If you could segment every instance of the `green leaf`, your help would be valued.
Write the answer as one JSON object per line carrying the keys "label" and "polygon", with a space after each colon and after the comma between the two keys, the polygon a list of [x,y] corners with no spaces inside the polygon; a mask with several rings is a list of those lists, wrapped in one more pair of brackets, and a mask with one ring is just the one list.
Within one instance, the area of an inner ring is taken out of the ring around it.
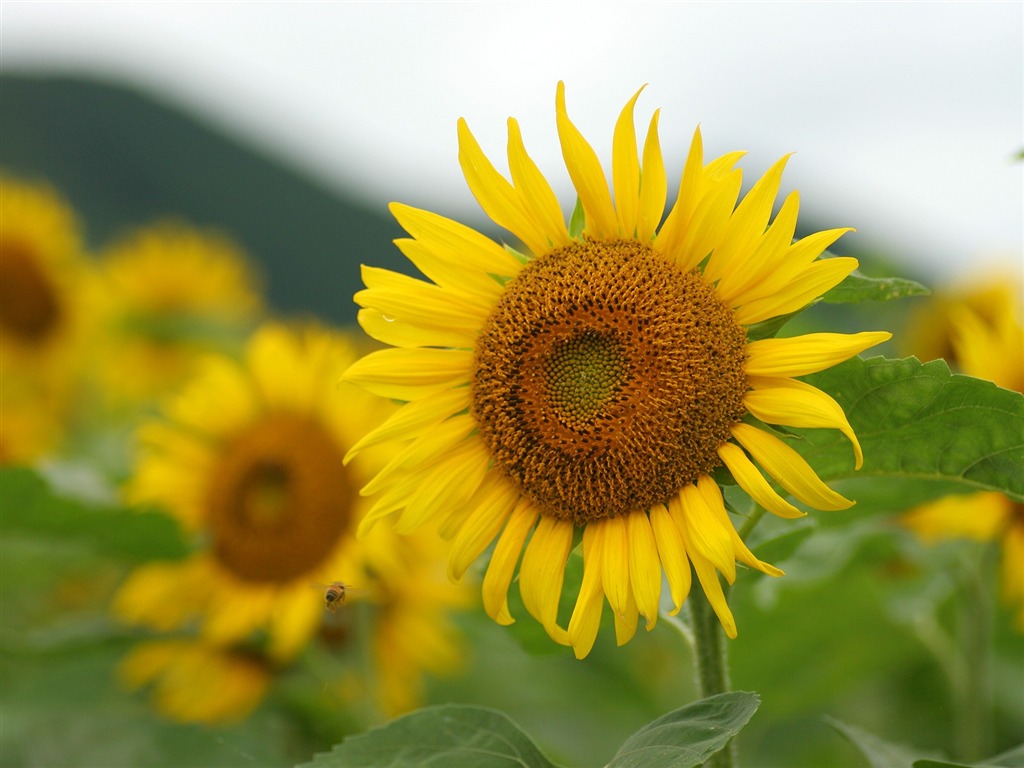
{"label": "green leaf", "polygon": [[875,278],[869,277],[855,270],[839,284],[822,296],[822,302],[835,304],[844,303],[860,303],[866,301],[887,301],[916,296],[925,296],[930,294],[930,289],[915,281],[898,277]]}
{"label": "green leaf", "polygon": [[574,239],[579,238],[585,227],[585,214],[581,200],[578,196],[569,222],[569,236]]}
{"label": "green leaf", "polygon": [[978,762],[966,763],[927,759],[915,761],[912,768],[1024,768],[1024,744],[992,757]]}
{"label": "green leaf", "polygon": [[173,519],[162,514],[111,507],[101,507],[58,496],[37,473],[24,468],[0,468],[0,528],[5,536],[20,534],[90,544],[96,552],[130,562],[138,562],[162,558],[180,558],[186,554],[187,548],[180,531]]}
{"label": "green leaf", "polygon": [[834,718],[826,717],[825,721],[853,744],[867,760],[870,768],[910,768],[915,765],[915,760],[920,760],[927,754],[906,746],[892,743],[884,740],[862,729],[842,722]]}
{"label": "green leaf", "polygon": [[[867,360],[856,358],[806,379],[813,385],[832,395],[842,406],[861,443],[865,458],[863,469],[854,472],[851,445],[835,430],[792,430],[803,437],[790,443],[810,461],[822,479],[883,478],[901,482],[923,480],[959,485],[961,491],[999,491],[1020,502],[1024,499],[1024,396],[980,379],[951,373],[942,359],[923,364],[915,358],[896,360],[877,357]],[[899,485],[895,485],[894,509],[898,509]]]}
{"label": "green leaf", "polygon": [[716,695],[696,702],[669,713],[646,725],[628,738],[606,768],[688,768],[701,765],[727,745],[747,723],[758,708],[760,700],[757,694],[737,691]]}
{"label": "green leaf", "polygon": [[349,738],[329,752],[320,754],[302,766],[310,768],[469,768],[554,768],[554,766],[507,716],[494,710],[466,705],[442,705],[419,710],[366,733]]}

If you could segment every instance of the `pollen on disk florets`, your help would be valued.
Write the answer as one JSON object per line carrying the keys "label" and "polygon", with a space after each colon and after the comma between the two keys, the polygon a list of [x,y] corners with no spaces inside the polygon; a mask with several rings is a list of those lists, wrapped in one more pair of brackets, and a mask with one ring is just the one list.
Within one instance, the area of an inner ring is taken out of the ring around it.
{"label": "pollen on disk florets", "polygon": [[239,434],[227,445],[211,476],[205,499],[216,559],[239,578],[254,582],[286,582],[315,568],[333,551],[342,533],[351,525],[352,484],[342,465],[342,452],[321,424],[307,417],[284,413],[270,416]]}
{"label": "pollen on disk florets", "polygon": [[531,261],[509,284],[481,332],[475,354],[471,409],[496,466],[547,514],[581,524],[666,502],[675,492],[721,464],[716,451],[745,413],[745,332],[698,272],[684,272],[646,245],[631,240],[599,241],[581,240]]}

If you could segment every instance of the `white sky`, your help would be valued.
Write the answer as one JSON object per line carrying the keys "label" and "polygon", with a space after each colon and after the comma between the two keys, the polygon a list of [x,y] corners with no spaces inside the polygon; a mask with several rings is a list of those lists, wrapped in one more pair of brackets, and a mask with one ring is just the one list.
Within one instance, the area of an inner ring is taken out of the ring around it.
{"label": "white sky", "polygon": [[1024,2],[617,3],[181,2],[63,2],[0,0],[0,63],[7,72],[91,73],[137,84],[287,158],[337,188],[354,189],[376,206],[396,199],[479,224],[479,210],[460,177],[454,123],[463,115],[497,166],[504,168],[506,117],[519,117],[528,149],[570,207],[573,196],[559,155],[554,123],[554,83],[565,79],[570,116],[607,161],[616,114],[640,84],[650,83],[636,109],[641,138],[651,111],[661,106],[661,135],[670,177],[678,177],[693,128],[700,122],[708,154],[744,148],[747,185],[779,156],[795,150],[783,186],[801,190],[803,209],[822,226],[856,226],[855,244],[880,248],[939,279],[968,274],[980,264],[1021,264],[1024,247],[1023,165],[1011,159],[1024,144]]}

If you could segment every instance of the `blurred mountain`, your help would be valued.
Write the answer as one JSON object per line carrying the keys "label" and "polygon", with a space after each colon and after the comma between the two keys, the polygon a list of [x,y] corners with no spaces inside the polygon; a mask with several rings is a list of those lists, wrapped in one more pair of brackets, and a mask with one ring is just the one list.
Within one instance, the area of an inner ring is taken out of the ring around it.
{"label": "blurred mountain", "polygon": [[136,89],[76,78],[35,77],[5,73],[0,78],[0,167],[11,175],[46,179],[69,200],[82,219],[91,247],[101,247],[123,230],[170,216],[225,232],[248,251],[265,276],[270,304],[285,315],[314,314],[337,323],[354,322],[356,309],[351,295],[361,288],[360,262],[407,272],[410,267],[390,241],[403,233],[385,210],[375,211],[305,176],[285,164]]}

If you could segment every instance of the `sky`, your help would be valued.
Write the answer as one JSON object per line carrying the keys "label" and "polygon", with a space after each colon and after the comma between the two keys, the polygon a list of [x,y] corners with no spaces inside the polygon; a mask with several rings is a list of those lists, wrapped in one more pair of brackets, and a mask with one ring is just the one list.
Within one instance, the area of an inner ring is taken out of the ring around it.
{"label": "sky", "polygon": [[1024,244],[1024,165],[1013,158],[1024,145],[1024,2],[446,2],[67,2],[0,0],[0,66],[4,71],[92,75],[136,86],[264,149],[328,184],[382,207],[394,199],[479,225],[484,219],[461,177],[457,161],[456,120],[463,116],[496,166],[505,170],[506,119],[519,119],[527,149],[551,181],[568,211],[574,198],[560,155],[554,119],[555,83],[565,81],[569,114],[609,167],[612,128],[622,107],[641,85],[648,84],[637,105],[638,134],[642,137],[651,113],[659,107],[662,146],[670,179],[678,179],[693,130],[700,124],[707,157],[742,148],[745,187],[781,156],[792,152],[782,190],[800,189],[802,211],[820,227],[855,226],[855,246],[880,251],[934,282],[969,277],[982,268],[1022,264]]}

